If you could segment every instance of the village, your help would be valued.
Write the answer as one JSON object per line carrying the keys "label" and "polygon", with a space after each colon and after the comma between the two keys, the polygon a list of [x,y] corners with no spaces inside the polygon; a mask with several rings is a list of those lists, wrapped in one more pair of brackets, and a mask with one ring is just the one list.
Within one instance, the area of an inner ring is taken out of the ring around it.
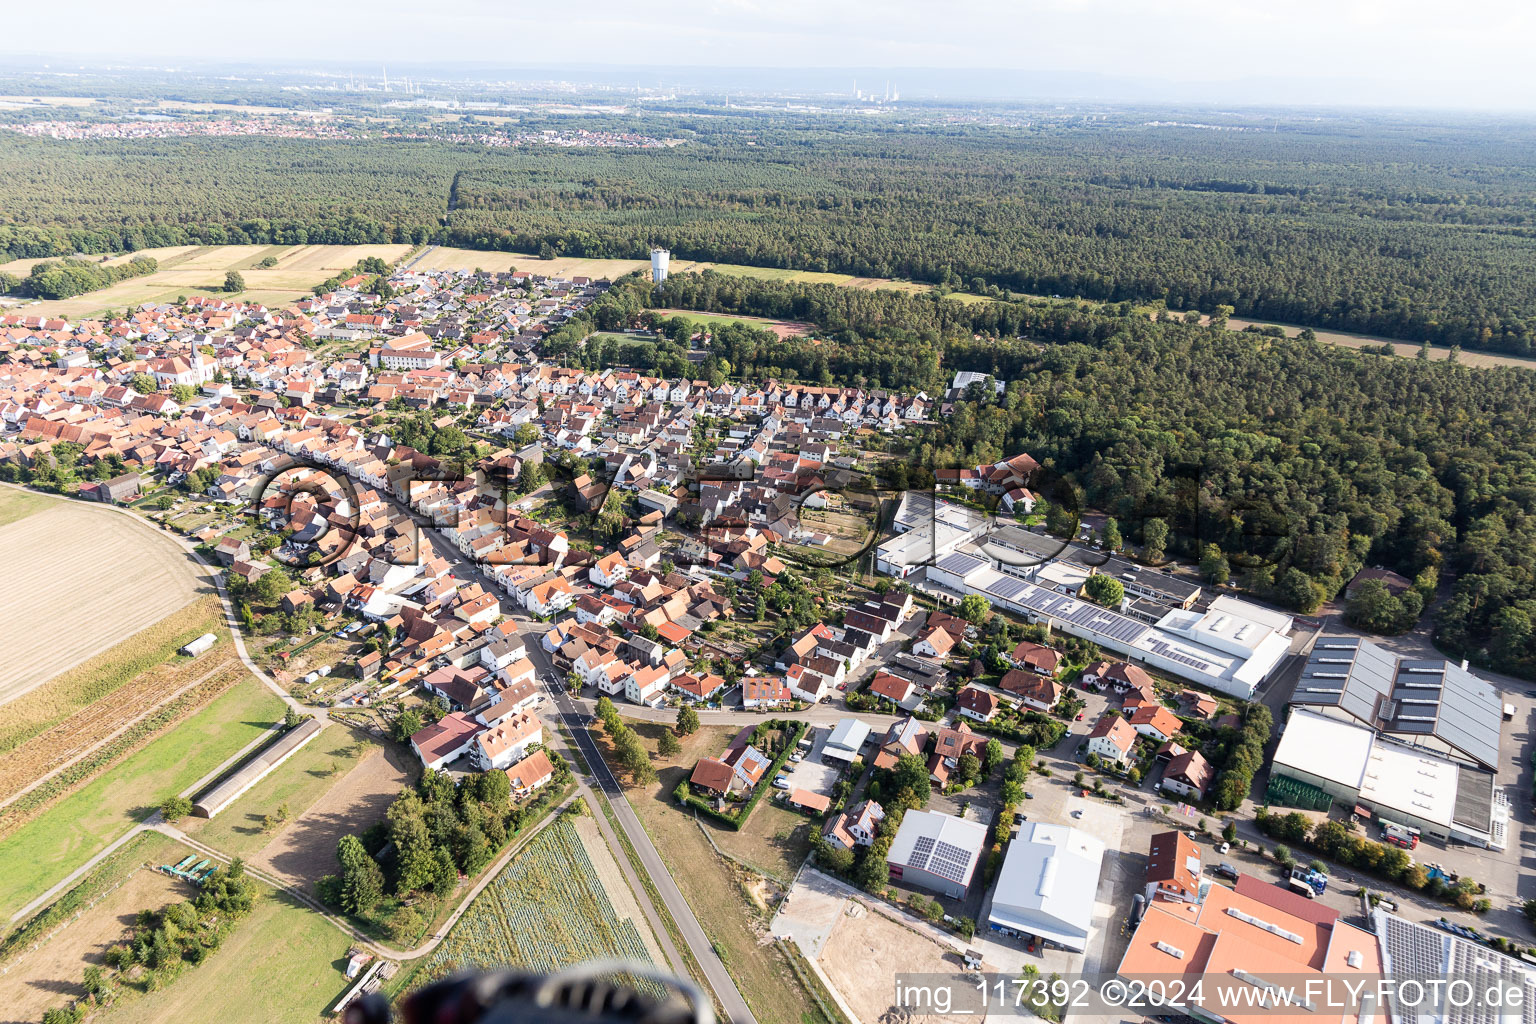
{"label": "village", "polygon": [[[579,366],[543,354],[544,339],[608,291],[613,282],[535,273],[416,270],[351,274],[331,290],[283,309],[202,296],[78,323],[9,313],[0,323],[0,479],[117,506],[185,539],[218,574],[252,657],[308,714],[388,738],[455,784],[504,771],[512,803],[531,803],[573,765],[619,803],[659,793],[668,813],[737,832],[766,805],[804,823],[808,852],[771,907],[767,933],[793,944],[849,1020],[873,1020],[890,1006],[890,983],[849,952],[890,942],[923,970],[1023,975],[1219,973],[1260,963],[1276,974],[1381,973],[1432,942],[1448,972],[1485,946],[1529,945],[1514,888],[1521,848],[1507,790],[1530,755],[1504,725],[1532,703],[1447,660],[1407,655],[1208,584],[1189,566],[1148,567],[1107,549],[1092,528],[1053,537],[1036,514],[1039,464],[1023,451],[983,466],[937,469],[932,490],[882,488],[901,435],[920,430],[977,380],[959,373],[945,395]],[[294,752],[285,748],[197,797],[193,814],[211,819]],[[654,765],[700,728],[719,741],[658,779]],[[679,337],[666,321],[637,319],[610,332],[629,345]],[[690,365],[704,363],[712,328],[700,319],[680,339]]]}

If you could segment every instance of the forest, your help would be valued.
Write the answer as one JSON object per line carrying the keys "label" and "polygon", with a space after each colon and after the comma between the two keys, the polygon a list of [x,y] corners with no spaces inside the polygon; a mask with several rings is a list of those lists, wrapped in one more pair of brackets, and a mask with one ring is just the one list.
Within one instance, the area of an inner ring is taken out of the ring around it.
{"label": "forest", "polygon": [[1536,374],[1520,368],[1473,369],[1454,361],[1403,358],[1308,341],[1149,318],[1127,305],[1032,301],[969,304],[922,295],[735,278],[711,272],[670,277],[664,294],[628,278],[585,314],[597,322],[643,316],[645,302],[677,303],[702,311],[806,319],[824,327],[823,341],[780,340],[770,332],[735,324],[718,328],[702,372],[942,392],[957,369],[987,373],[1007,384],[1000,398],[975,387],[930,429],[907,435],[912,465],[929,469],[987,463],[1024,450],[1043,464],[1037,490],[1060,509],[1098,509],[1115,517],[1127,540],[1147,542],[1155,530],[1162,550],[1198,560],[1210,579],[1233,578],[1254,594],[1306,613],[1337,594],[1362,566],[1393,567],[1433,594],[1438,584],[1449,592],[1436,612],[1436,638],[1446,650],[1527,677],[1536,672],[1536,443],[1527,426],[1536,415]]}
{"label": "forest", "polygon": [[1134,301],[1208,313],[1229,305],[1236,315],[1518,353],[1530,352],[1536,330],[1536,134],[1526,125],[1275,120],[1269,128],[1219,131],[1140,124],[1121,118],[1111,125],[899,126],[785,117],[636,119],[628,126],[685,139],[667,150],[529,148],[500,150],[443,142],[376,139],[349,141],[214,138],[75,143],[1,137],[0,247],[14,256],[53,256],[171,244],[423,241],[551,255],[640,257],[652,243],[668,246],[681,258],[908,279],[970,290]]}

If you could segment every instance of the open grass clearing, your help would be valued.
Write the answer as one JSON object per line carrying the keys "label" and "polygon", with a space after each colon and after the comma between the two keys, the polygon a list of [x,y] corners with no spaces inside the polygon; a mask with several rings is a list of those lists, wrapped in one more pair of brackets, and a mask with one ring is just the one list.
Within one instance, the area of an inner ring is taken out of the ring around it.
{"label": "open grass clearing", "polygon": [[8,702],[194,602],[203,583],[197,563],[174,541],[139,522],[98,505],[58,499],[50,506],[0,528],[0,647],[7,655],[0,663],[0,703]]}
{"label": "open grass clearing", "polygon": [[20,489],[0,488],[0,526],[4,526],[41,511],[55,503],[57,499],[41,493]]}
{"label": "open grass clearing", "polygon": [[159,834],[145,836],[133,847],[132,854],[109,868],[112,878],[103,887],[111,887],[96,902],[52,934],[41,946],[18,956],[0,976],[0,1005],[6,1006],[7,1021],[36,1021],[46,1010],[85,996],[80,982],[87,965],[101,965],[107,949],[130,935],[135,916],[143,909],[155,910],[195,896],[196,886],[142,866],[144,862],[163,862],[173,849],[178,860],[184,847]]}
{"label": "open grass clearing", "polygon": [[251,914],[236,925],[218,950],[198,967],[189,967],[163,989],[129,999],[96,1018],[109,1024],[157,1024],[169,1020],[181,1024],[222,1024],[259,1019],[264,1024],[315,1024],[349,985],[342,972],[350,938],[326,919],[291,898],[262,887]]}
{"label": "open grass clearing", "polygon": [[[302,882],[312,882],[305,871],[294,871],[303,862],[326,860],[327,867],[320,875],[335,871],[335,844],[346,832],[359,832],[382,816],[383,807],[364,808],[367,820],[352,829],[348,781],[368,783],[366,778],[352,779],[357,767],[366,761],[378,784],[388,792],[383,806],[398,792],[405,775],[387,761],[372,759],[380,750],[378,742],[345,726],[333,724],[211,820],[189,816],[177,825],[192,838],[222,852],[258,863],[282,857],[285,877]],[[307,856],[316,845],[325,845],[323,835],[312,835],[318,831],[335,833],[323,858]],[[277,820],[284,805],[288,809],[284,823],[268,831],[262,826],[268,815]],[[345,802],[328,799],[334,791],[349,797]],[[321,802],[327,809],[312,817],[308,813]]]}
{"label": "open grass clearing", "polygon": [[256,680],[248,678],[232,686],[203,709],[78,790],[60,800],[0,840],[0,863],[7,867],[0,875],[0,914],[8,917],[150,814],[166,796],[185,790],[282,719],[283,703]]}
{"label": "open grass clearing", "polygon": [[656,311],[667,319],[683,319],[694,322],[700,328],[707,329],[728,324],[733,324],[771,330],[781,337],[788,337],[802,335],[814,330],[814,325],[808,323],[700,312],[688,310],[665,309]]}

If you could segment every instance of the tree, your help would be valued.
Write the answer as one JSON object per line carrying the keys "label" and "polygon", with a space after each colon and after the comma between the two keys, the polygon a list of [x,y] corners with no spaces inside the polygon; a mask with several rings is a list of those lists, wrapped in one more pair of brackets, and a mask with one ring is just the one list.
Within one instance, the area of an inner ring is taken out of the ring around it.
{"label": "tree", "polygon": [[532,423],[523,423],[518,426],[513,436],[513,443],[521,448],[537,443],[540,438],[540,429]]}
{"label": "tree", "polygon": [[171,396],[179,405],[184,405],[192,401],[195,397],[197,393],[196,389],[190,385],[184,384],[174,384],[171,389]]}
{"label": "tree", "polygon": [[384,880],[382,872],[378,865],[366,851],[356,836],[348,835],[339,840],[337,857],[342,870],[341,881],[341,903],[343,911],[360,916],[369,913],[383,896]]}
{"label": "tree", "polygon": [[161,816],[168,822],[174,822],[192,813],[193,805],[191,800],[182,796],[172,796],[165,799],[160,806]]}
{"label": "tree", "polygon": [[280,568],[271,568],[252,582],[249,591],[255,602],[263,606],[270,607],[277,605],[283,597],[293,589],[293,583],[286,571]]}
{"label": "tree", "polygon": [[899,757],[896,765],[892,770],[892,780],[897,792],[905,790],[911,792],[919,807],[925,806],[931,795],[931,780],[926,761],[917,754],[904,754]]}
{"label": "tree", "polygon": [[1120,580],[1103,573],[1095,573],[1087,578],[1083,586],[1084,594],[1091,600],[1101,605],[1112,608],[1119,608],[1124,598],[1124,587]]}
{"label": "tree", "polygon": [[223,290],[228,293],[242,292],[245,288],[245,282],[243,277],[237,270],[230,270],[226,272],[224,281]]}
{"label": "tree", "polygon": [[393,726],[393,735],[397,742],[405,743],[409,741],[409,738],[424,727],[421,715],[414,709],[406,709],[397,716]]}
{"label": "tree", "polygon": [[990,612],[990,601],[978,594],[968,594],[962,599],[958,608],[958,613],[960,617],[974,624],[979,624],[985,621]]}
{"label": "tree", "polygon": [[1201,574],[1208,581],[1217,585],[1222,585],[1228,582],[1230,575],[1229,561],[1216,544],[1207,544],[1203,547],[1199,566]]}
{"label": "tree", "polygon": [[1281,577],[1278,587],[1278,595],[1281,602],[1298,611],[1309,614],[1316,609],[1321,602],[1321,596],[1312,580],[1299,568],[1292,566]]}
{"label": "tree", "polygon": [[973,784],[980,779],[982,768],[981,760],[973,753],[967,751],[958,758],[957,773],[962,784],[968,786]]}
{"label": "tree", "polygon": [[1235,842],[1237,838],[1237,825],[1235,820],[1229,818],[1224,825],[1222,831],[1222,835],[1225,842],[1230,843]]}
{"label": "tree", "polygon": [[1169,534],[1169,527],[1163,519],[1153,518],[1145,521],[1142,528],[1143,544],[1142,557],[1145,562],[1155,564],[1163,562],[1166,556],[1166,546]]}
{"label": "tree", "polygon": [[658,742],[658,751],[661,756],[671,758],[680,752],[682,748],[680,743],[671,730],[663,730]]}
{"label": "tree", "polygon": [[435,852],[424,814],[425,809],[419,796],[414,791],[406,790],[392,803],[387,814],[390,837],[396,848],[398,869],[396,890],[400,895],[431,886],[437,871]]}
{"label": "tree", "polygon": [[852,851],[828,840],[823,836],[817,835],[813,841],[819,866],[838,874],[846,874],[853,868],[855,859]]}
{"label": "tree", "polygon": [[1281,844],[1277,844],[1273,849],[1273,854],[1277,862],[1284,867],[1290,867],[1294,862],[1293,854],[1288,846]]}
{"label": "tree", "polygon": [[1000,741],[992,737],[987,742],[984,748],[982,763],[983,770],[988,776],[1001,764],[1005,756],[1005,752]]}
{"label": "tree", "polygon": [[700,722],[698,714],[691,706],[685,705],[678,712],[676,727],[678,734],[685,736],[690,735],[698,730],[700,726]]}
{"label": "tree", "polygon": [[1123,547],[1123,538],[1117,521],[1113,517],[1106,519],[1103,531],[1103,543],[1105,550],[1113,552]]}
{"label": "tree", "polygon": [[140,394],[149,394],[157,391],[158,385],[155,377],[147,373],[141,373],[134,374],[130,381],[130,387]]}

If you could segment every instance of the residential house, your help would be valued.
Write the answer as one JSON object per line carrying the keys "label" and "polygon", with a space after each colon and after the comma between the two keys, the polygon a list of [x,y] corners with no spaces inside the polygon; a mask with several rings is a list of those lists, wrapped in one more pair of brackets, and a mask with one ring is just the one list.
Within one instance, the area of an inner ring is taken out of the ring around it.
{"label": "residential house", "polygon": [[1123,765],[1128,761],[1135,746],[1136,730],[1120,715],[1109,715],[1100,719],[1089,733],[1088,752],[1096,754],[1102,760],[1107,760]]}

